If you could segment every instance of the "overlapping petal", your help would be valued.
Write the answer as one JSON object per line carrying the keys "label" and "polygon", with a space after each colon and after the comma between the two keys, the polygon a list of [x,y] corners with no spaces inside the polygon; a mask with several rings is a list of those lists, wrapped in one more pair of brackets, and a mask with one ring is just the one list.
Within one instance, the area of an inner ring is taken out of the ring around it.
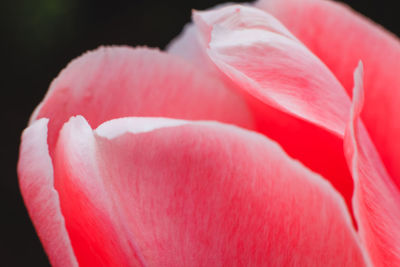
{"label": "overlapping petal", "polygon": [[400,142],[397,141],[400,135],[398,108],[400,104],[400,77],[399,73],[400,65],[400,43],[398,38],[370,20],[356,13],[346,6],[335,1],[315,0],[258,0],[256,6],[269,12],[277,18],[330,68],[346,89],[350,96],[353,85],[352,70],[359,60],[362,60],[365,67],[365,103],[362,115],[363,121],[389,173],[399,187],[400,185],[400,165],[398,161],[400,154]]}
{"label": "overlapping petal", "polygon": [[328,68],[301,43],[276,19],[263,11],[253,8],[236,5],[220,9],[200,12],[195,12],[194,19],[204,39],[209,46],[208,53],[210,57],[220,70],[228,76],[245,91],[265,103],[276,108],[321,126],[339,135],[343,135],[345,126],[348,116],[350,101],[343,88]]}
{"label": "overlapping petal", "polygon": [[243,100],[212,75],[206,74],[195,66],[177,57],[172,56],[154,49],[119,47],[110,47],[99,49],[88,53],[70,63],[51,84],[49,91],[43,102],[36,111],[32,119],[45,117],[49,118],[49,147],[51,155],[61,126],[73,115],[81,115],[85,117],[92,127],[96,127],[103,122],[111,119],[128,116],[155,116],[172,117],[188,119],[203,119],[216,120],[236,124],[243,127],[252,127],[252,119]]}
{"label": "overlapping petal", "polygon": [[[342,138],[350,109],[350,101],[344,90],[329,69],[303,45],[278,21],[270,15],[258,9],[237,5],[195,13],[196,26],[187,26],[181,37],[172,42],[168,51],[199,64],[209,72],[217,72],[216,65],[221,70],[220,75],[226,84],[241,91],[253,113],[258,131],[277,141],[293,157],[300,160],[310,168],[326,177],[345,197],[350,207],[352,192],[352,181],[343,154]],[[231,77],[230,81],[226,82],[226,76]],[[206,60],[207,50],[210,57]]]}
{"label": "overlapping petal", "polygon": [[363,72],[361,64],[354,74],[355,86],[354,84],[353,103],[351,117],[346,133],[345,142],[346,156],[355,181],[355,192],[353,202],[355,214],[359,227],[360,236],[367,249],[370,256],[375,266],[395,266],[400,265],[400,191],[387,172],[360,118],[360,114],[362,109],[364,99],[363,78]]}
{"label": "overlapping petal", "polygon": [[58,193],[54,188],[53,166],[48,152],[47,139],[47,119],[41,119],[33,123],[24,132],[22,138],[18,168],[19,182],[24,201],[38,234],[40,239],[52,265],[57,267],[70,266],[78,266],[77,261],[72,248],[69,236],[65,227],[65,222],[61,211]]}
{"label": "overlapping petal", "polygon": [[75,117],[70,120],[61,131],[55,154],[55,165],[56,187],[60,194],[61,206],[77,257],[82,266],[93,264],[122,265],[128,260],[148,266],[236,266],[240,265],[253,266],[317,265],[332,266],[364,266],[364,257],[342,197],[323,179],[287,156],[278,145],[260,135],[238,128],[213,122],[192,122],[153,118],[126,118],[106,122],[94,132],[82,117]]}

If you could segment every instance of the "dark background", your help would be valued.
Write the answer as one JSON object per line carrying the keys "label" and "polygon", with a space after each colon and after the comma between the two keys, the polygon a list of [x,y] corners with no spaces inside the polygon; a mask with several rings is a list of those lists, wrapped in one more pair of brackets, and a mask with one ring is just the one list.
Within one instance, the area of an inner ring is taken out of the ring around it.
{"label": "dark background", "polygon": [[[25,209],[19,192],[16,173],[20,135],[25,127],[32,111],[43,97],[51,81],[70,60],[101,45],[124,44],[133,46],[140,45],[164,48],[172,38],[179,34],[184,24],[190,20],[191,8],[204,9],[225,1],[199,0],[164,0],[156,1],[134,0],[130,1],[70,0],[37,0],[7,1],[1,0],[0,7],[0,87],[1,92],[0,115],[1,150],[0,204],[0,266],[48,266],[49,264]],[[400,36],[400,22],[396,8],[396,2],[365,0],[363,1],[344,1],[357,10]]]}

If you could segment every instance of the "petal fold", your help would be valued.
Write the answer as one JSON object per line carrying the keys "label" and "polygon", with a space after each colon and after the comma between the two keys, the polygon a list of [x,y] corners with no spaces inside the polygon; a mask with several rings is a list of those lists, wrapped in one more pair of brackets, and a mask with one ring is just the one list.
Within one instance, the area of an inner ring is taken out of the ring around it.
{"label": "petal fold", "polygon": [[203,38],[209,46],[208,53],[210,57],[220,70],[233,80],[241,89],[265,103],[278,109],[316,124],[342,137],[350,109],[350,101],[344,89],[336,78],[323,63],[287,30],[280,22],[270,15],[258,9],[244,6],[234,5],[219,9],[194,13],[194,20]]}
{"label": "petal fold", "polygon": [[362,109],[364,99],[363,82],[363,69],[361,63],[354,73],[355,86],[354,84],[353,102],[350,121],[346,131],[345,142],[345,148],[347,159],[355,181],[355,191],[353,201],[355,217],[358,223],[360,236],[375,266],[396,266],[400,265],[400,193],[397,187],[387,172],[360,118],[360,114]]}
{"label": "petal fold", "polygon": [[195,122],[156,118],[124,118],[106,122],[93,131],[83,117],[73,117],[62,129],[56,151],[55,165],[56,185],[60,193],[61,205],[76,254],[83,267],[93,264],[123,265],[130,261],[147,266],[275,266],[302,265],[345,266],[365,266],[364,257],[343,199],[326,181],[286,155],[277,144],[258,134],[235,127],[214,122]]}
{"label": "petal fold", "polygon": [[54,188],[53,166],[48,152],[47,139],[47,127],[48,119],[40,119],[32,124],[23,132],[18,165],[18,170],[19,182],[22,195],[32,221],[43,246],[49,258],[50,262],[53,266],[78,266],[65,225],[64,217],[61,211],[59,197],[57,192]]}

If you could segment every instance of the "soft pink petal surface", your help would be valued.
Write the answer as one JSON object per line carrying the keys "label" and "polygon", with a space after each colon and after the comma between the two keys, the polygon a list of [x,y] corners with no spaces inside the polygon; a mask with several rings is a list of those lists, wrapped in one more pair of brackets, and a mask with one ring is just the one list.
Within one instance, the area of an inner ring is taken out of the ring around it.
{"label": "soft pink petal surface", "polygon": [[213,72],[219,74],[218,70],[214,64],[210,59],[207,54],[206,50],[207,44],[201,37],[196,26],[192,23],[188,23],[183,29],[181,34],[179,35],[170,42],[166,49],[169,54],[175,55],[181,57],[197,66],[204,71],[209,72]]}
{"label": "soft pink petal surface", "polygon": [[[344,90],[327,68],[298,41],[280,22],[264,12],[253,8],[240,6],[231,6],[204,12],[195,12],[197,26],[187,25],[181,36],[174,40],[169,47],[169,52],[192,61],[209,72],[219,72],[207,55],[208,42],[210,42],[208,51],[214,61],[222,70],[219,74],[221,80],[236,90],[241,91],[253,114],[258,131],[277,141],[289,154],[326,178],[341,192],[350,206],[352,194],[352,180],[343,153],[342,137],[350,108],[350,102]],[[232,79],[228,82],[225,74]]]}
{"label": "soft pink petal surface", "polygon": [[242,99],[232,92],[221,82],[211,75],[206,74],[194,66],[177,57],[160,52],[154,49],[119,47],[109,47],[96,50],[88,53],[71,62],[52,83],[48,93],[43,102],[33,116],[33,119],[44,117],[50,118],[49,127],[49,146],[51,155],[61,126],[73,115],[81,115],[85,117],[93,128],[110,119],[128,116],[154,116],[173,117],[189,119],[204,119],[217,120],[236,124],[245,127],[251,127],[252,121],[245,104]]}
{"label": "soft pink petal surface", "polygon": [[360,118],[360,114],[364,101],[362,65],[355,71],[355,84],[353,98],[353,105],[351,115],[351,119],[346,133],[345,142],[346,155],[355,181],[355,193],[353,201],[356,218],[358,223],[360,236],[368,251],[373,263],[377,266],[400,266],[400,191],[388,174]]}
{"label": "soft pink petal surface", "polygon": [[196,24],[204,39],[209,45],[208,53],[210,57],[220,70],[251,95],[276,108],[326,128],[340,136],[344,133],[345,123],[348,117],[350,102],[343,88],[326,66],[301,43],[276,19],[263,11],[249,7],[234,5],[225,8],[195,13],[194,17]]}
{"label": "soft pink petal surface", "polygon": [[55,153],[56,187],[60,194],[61,206],[77,257],[82,266],[103,264],[121,266],[131,262],[138,265],[153,266],[266,266],[310,265],[329,266],[364,266],[364,258],[343,199],[326,181],[291,159],[274,143],[260,135],[231,126],[210,122],[192,122],[152,118],[126,118],[106,122],[94,132],[82,117],[74,117],[62,129]]}
{"label": "soft pink petal surface", "polygon": [[354,12],[345,5],[333,1],[317,0],[261,0],[256,3],[257,7],[264,9],[279,19],[297,37],[307,45],[318,57],[322,59],[338,78],[350,95],[353,87],[352,70],[361,59],[365,67],[365,103],[362,115],[363,120],[373,141],[377,148],[388,171],[398,186],[400,185],[400,165],[398,161],[400,154],[400,145],[398,141],[400,134],[400,122],[398,114],[400,103],[400,47],[399,39],[371,21]]}
{"label": "soft pink petal surface", "polygon": [[27,128],[23,132],[18,165],[18,170],[19,182],[24,201],[37,232],[40,239],[52,265],[57,267],[70,266],[78,266],[65,225],[64,217],[61,212],[58,193],[54,190],[53,167],[48,151],[47,140],[47,119],[40,119]]}

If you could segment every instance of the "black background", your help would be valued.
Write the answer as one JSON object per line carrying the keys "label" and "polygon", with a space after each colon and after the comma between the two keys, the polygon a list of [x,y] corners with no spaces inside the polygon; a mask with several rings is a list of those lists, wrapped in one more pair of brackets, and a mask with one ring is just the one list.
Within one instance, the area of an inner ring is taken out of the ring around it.
{"label": "black background", "polygon": [[[0,266],[49,266],[48,261],[29,219],[20,195],[17,182],[16,167],[21,132],[25,128],[31,112],[43,97],[51,81],[67,63],[87,50],[91,50],[101,45],[124,44],[133,46],[140,45],[164,48],[172,38],[179,34],[184,24],[190,20],[191,8],[204,9],[225,1],[199,0],[164,0],[156,1],[134,0],[130,1],[70,0],[43,0],[5,1],[0,2],[0,90],[1,94],[0,113],[1,152],[0,204]],[[396,11],[396,2],[365,0],[363,1],[344,1],[356,10],[382,25],[399,36],[400,32],[400,20]]]}

